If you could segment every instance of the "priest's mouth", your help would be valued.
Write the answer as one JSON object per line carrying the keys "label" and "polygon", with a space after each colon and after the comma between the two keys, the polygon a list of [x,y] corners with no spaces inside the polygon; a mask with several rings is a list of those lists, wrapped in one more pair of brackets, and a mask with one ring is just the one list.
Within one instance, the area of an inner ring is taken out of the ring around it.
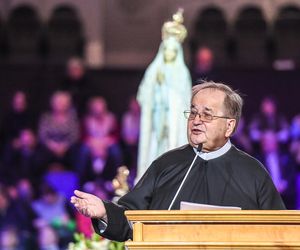
{"label": "priest's mouth", "polygon": [[199,134],[204,133],[204,131],[199,129],[192,129],[192,133],[195,134]]}

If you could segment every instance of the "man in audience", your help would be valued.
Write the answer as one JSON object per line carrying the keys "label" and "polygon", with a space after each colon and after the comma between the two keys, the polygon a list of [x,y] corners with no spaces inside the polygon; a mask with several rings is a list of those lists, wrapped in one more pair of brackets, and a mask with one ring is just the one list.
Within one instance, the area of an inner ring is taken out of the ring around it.
{"label": "man in audience", "polygon": [[266,167],[278,191],[281,195],[288,209],[295,209],[296,193],[296,164],[291,155],[281,150],[280,147],[277,135],[274,131],[269,130],[265,131],[261,138],[260,145],[260,154],[258,158]]}

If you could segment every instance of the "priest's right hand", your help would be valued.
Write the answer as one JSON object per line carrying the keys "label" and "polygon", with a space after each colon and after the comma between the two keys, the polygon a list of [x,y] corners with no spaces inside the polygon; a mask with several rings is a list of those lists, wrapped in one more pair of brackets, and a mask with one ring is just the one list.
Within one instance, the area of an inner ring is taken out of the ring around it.
{"label": "priest's right hand", "polygon": [[70,201],[80,213],[88,217],[93,218],[101,219],[107,222],[107,219],[106,210],[103,203],[101,199],[94,195],[77,190],[75,190],[74,193],[75,195],[71,197]]}

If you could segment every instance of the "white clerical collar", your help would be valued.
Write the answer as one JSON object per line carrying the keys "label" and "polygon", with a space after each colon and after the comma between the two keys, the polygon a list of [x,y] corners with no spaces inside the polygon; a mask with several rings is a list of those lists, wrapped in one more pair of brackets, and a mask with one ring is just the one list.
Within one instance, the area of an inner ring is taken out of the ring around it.
{"label": "white clerical collar", "polygon": [[229,139],[225,144],[225,145],[218,149],[218,150],[210,152],[197,152],[197,149],[193,147],[193,149],[198,156],[204,160],[209,160],[217,158],[221,156],[227,152],[228,152],[232,145]]}

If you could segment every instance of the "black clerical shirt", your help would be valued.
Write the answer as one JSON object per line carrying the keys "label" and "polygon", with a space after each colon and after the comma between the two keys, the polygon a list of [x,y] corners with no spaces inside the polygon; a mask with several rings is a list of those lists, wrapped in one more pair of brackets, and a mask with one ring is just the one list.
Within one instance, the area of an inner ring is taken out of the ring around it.
{"label": "black clerical shirt", "polygon": [[[197,158],[179,194],[171,209],[179,209],[180,205],[180,201],[184,201],[214,205],[227,206],[236,206],[241,208],[254,210],[259,209],[285,209],[285,206],[270,177],[262,164],[254,158],[227,142],[221,149],[206,155],[208,157],[201,156]],[[124,210],[167,210],[190,165],[195,156],[195,152],[189,144],[168,152],[164,154],[154,161],[134,189],[120,199],[117,205],[110,202],[105,202],[105,206],[108,218],[108,225],[104,232],[100,232],[99,220],[93,220],[93,224],[96,232],[107,238],[122,241],[132,237],[132,231],[128,223],[124,214]]]}

